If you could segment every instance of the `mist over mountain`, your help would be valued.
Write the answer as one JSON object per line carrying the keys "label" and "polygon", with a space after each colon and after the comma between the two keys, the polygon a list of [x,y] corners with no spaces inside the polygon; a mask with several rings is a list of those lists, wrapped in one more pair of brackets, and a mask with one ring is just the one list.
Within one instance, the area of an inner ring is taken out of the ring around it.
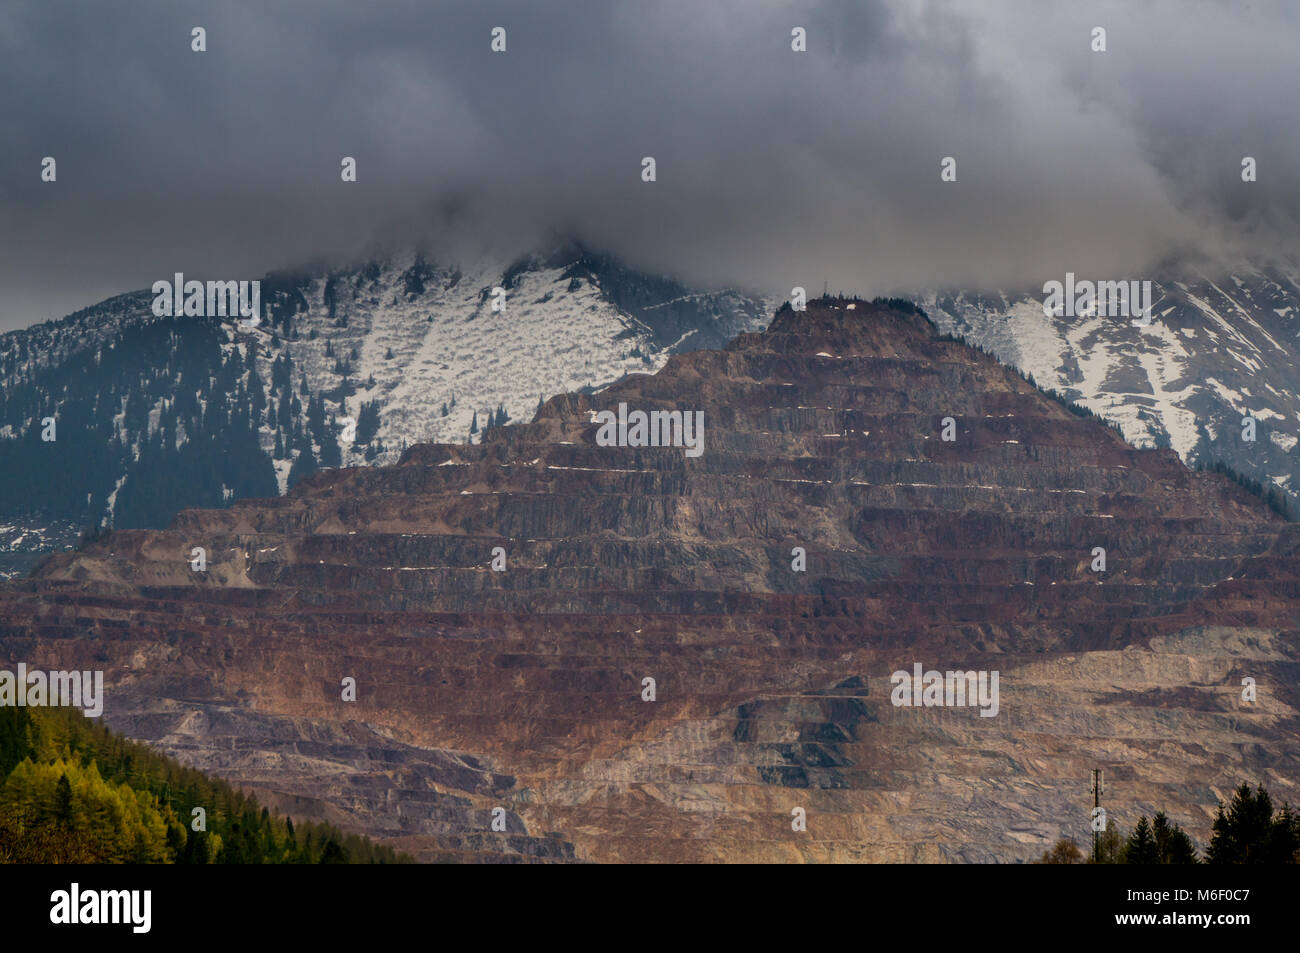
{"label": "mist over mountain", "polygon": [[[779,300],[794,286],[876,295],[952,286],[970,292],[1035,285],[1064,273],[1153,276],[1169,257],[1258,262],[1298,249],[1300,154],[1294,129],[1300,13],[1286,0],[1244,3],[1102,0],[1079,4],[968,0],[940,3],[869,0],[715,0],[705,11],[678,0],[577,0],[546,8],[528,0],[452,5],[402,2],[249,5],[127,0],[107,6],[19,0],[0,9],[0,113],[6,117],[6,149],[0,152],[0,195],[7,227],[0,232],[0,328],[22,327],[177,272],[246,279],[303,255],[346,260],[377,239],[418,240],[430,218],[473,208],[484,235],[528,247],[557,222],[644,273],[675,274],[690,287],[747,287]],[[58,161],[57,182],[41,181],[42,157]],[[343,157],[356,159],[356,182],[340,181]],[[657,180],[641,181],[641,161],[656,158]],[[194,27],[207,29],[206,51],[191,50]],[[1257,179],[1242,181],[1243,158],[1257,160]],[[956,160],[956,180],[940,180],[944,157]],[[792,50],[793,29],[806,31],[806,52]],[[491,49],[495,27],[508,35],[504,51]]]}

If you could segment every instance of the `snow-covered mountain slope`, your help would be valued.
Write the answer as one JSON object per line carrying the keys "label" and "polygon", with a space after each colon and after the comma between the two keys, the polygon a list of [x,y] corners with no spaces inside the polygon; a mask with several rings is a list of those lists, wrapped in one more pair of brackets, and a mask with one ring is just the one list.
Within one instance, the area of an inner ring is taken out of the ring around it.
{"label": "snow-covered mountain slope", "polygon": [[[413,251],[342,268],[308,268],[268,274],[262,281],[263,322],[251,331],[238,327],[234,319],[154,316],[149,291],[125,293],[62,319],[0,336],[0,521],[15,526],[15,547],[26,550],[40,528],[60,524],[59,546],[78,525],[160,526],[184,506],[218,506],[244,496],[273,494],[317,467],[391,462],[412,442],[476,440],[486,426],[531,418],[540,400],[560,392],[605,386],[628,373],[655,371],[676,351],[720,346],[739,332],[764,327],[775,305],[735,291],[698,291],[661,276],[642,274],[571,242],[521,259],[492,258],[442,262]],[[45,434],[44,421],[53,419],[58,433]]]}
{"label": "snow-covered mountain slope", "polygon": [[[1224,463],[1245,476],[1297,492],[1297,443],[1300,439],[1300,269],[1284,267],[1244,267],[1221,279],[1198,274],[1153,283],[1150,326],[1136,328],[1128,317],[1046,315],[1043,293],[995,294],[930,293],[917,299],[941,329],[962,337],[1029,375],[1042,387],[1055,390],[1118,425],[1130,442],[1140,446],[1172,446],[1188,463]],[[1249,415],[1255,422],[1255,441],[1244,439],[1243,418]]]}
{"label": "snow-covered mountain slope", "polygon": [[[0,558],[0,575],[13,574],[46,550],[71,545],[85,525],[159,526],[183,506],[219,506],[240,497],[274,494],[318,467],[392,462],[411,443],[474,441],[489,424],[531,419],[540,399],[565,391],[602,387],[629,373],[656,371],[674,351],[720,346],[741,331],[762,329],[777,304],[733,291],[695,291],[665,277],[639,273],[574,244],[515,260],[485,256],[442,262],[412,250],[343,268],[316,267],[268,274],[262,281],[263,323],[249,332],[230,319],[155,317],[149,291],[126,293],[62,319],[0,336],[0,523],[11,526],[12,569]],[[1170,445],[1191,463],[1225,463],[1240,474],[1294,491],[1300,427],[1300,270],[1244,268],[1224,280],[1202,276],[1155,282],[1151,326],[1137,329],[1125,318],[1045,316],[1040,293],[981,295],[947,293],[918,296],[934,322],[1117,424],[1135,445]],[[57,441],[44,442],[41,421],[57,418]],[[1244,440],[1241,419],[1250,413],[1257,439]]]}
{"label": "snow-covered mountain slope", "polygon": [[[603,386],[629,373],[656,371],[672,352],[719,346],[740,331],[761,329],[771,315],[769,304],[734,292],[699,293],[665,279],[630,272],[610,259],[567,247],[564,251],[513,262],[483,260],[467,265],[440,265],[413,254],[347,272],[301,277],[279,292],[278,308],[284,316],[293,307],[288,337],[268,343],[268,356],[287,351],[313,393],[336,393],[342,381],[338,361],[347,361],[358,392],[329,402],[335,416],[356,418],[364,401],[381,401],[378,441],[386,448],[370,460],[387,463],[412,442],[462,442],[502,407],[510,420],[530,420],[540,400],[558,393]],[[346,464],[366,463],[364,448],[343,451]],[[494,310],[494,287],[504,289],[501,311]]]}

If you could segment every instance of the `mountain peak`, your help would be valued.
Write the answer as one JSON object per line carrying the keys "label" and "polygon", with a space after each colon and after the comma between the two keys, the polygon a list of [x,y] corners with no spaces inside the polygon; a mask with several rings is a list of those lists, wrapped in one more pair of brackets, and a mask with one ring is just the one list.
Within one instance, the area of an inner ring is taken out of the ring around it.
{"label": "mountain peak", "polygon": [[[529,423],[494,427],[481,443],[412,447],[397,466],[331,470],[300,482],[286,497],[183,512],[167,531],[114,531],[0,593],[0,655],[104,669],[108,723],[262,793],[289,799],[425,859],[781,860],[1015,860],[1038,856],[1080,810],[1078,792],[1094,766],[1125,774],[1111,809],[1120,817],[1159,805],[1197,837],[1207,834],[1216,790],[1229,790],[1256,765],[1228,711],[1239,671],[1278,688],[1268,720],[1249,729],[1279,759],[1300,756],[1295,736],[1278,727],[1300,712],[1284,661],[1298,650],[1290,613],[1300,532],[1222,475],[1190,473],[1170,452],[1138,451],[985,355],[934,331],[916,309],[887,302],[822,300],[778,313],[765,333],[744,333],[726,349],[673,354],[656,373],[630,374],[602,389],[553,395]],[[1001,696],[945,713],[900,703],[890,683],[915,669],[983,673]],[[502,805],[517,826],[498,836],[466,805]],[[793,808],[805,809],[813,837],[790,831]],[[356,679],[356,702],[339,701],[342,678]]]}
{"label": "mountain peak", "polygon": [[[607,385],[629,373],[657,369],[674,353],[726,343],[737,332],[763,326],[765,305],[738,292],[690,290],[668,277],[641,273],[572,239],[557,239],[533,254],[511,259],[490,252],[435,255],[415,247],[391,250],[343,267],[319,263],[270,272],[262,279],[263,322],[251,333],[217,317],[157,317],[147,290],[121,295],[68,317],[0,337],[0,526],[11,527],[15,547],[37,542],[12,560],[20,571],[45,549],[74,544],[79,526],[162,527],[184,506],[218,506],[234,499],[278,493],[319,468],[393,462],[411,443],[480,441],[484,428],[531,417],[545,395]],[[40,441],[40,420],[58,420],[58,441]]]}

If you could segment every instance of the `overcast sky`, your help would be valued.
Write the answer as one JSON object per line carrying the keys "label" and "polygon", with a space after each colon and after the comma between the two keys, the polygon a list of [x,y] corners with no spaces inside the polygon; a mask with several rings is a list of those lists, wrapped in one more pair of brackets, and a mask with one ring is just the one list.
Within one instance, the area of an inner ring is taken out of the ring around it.
{"label": "overcast sky", "polygon": [[[1142,277],[1165,262],[1296,256],[1300,185],[1300,3],[1155,0],[1088,3],[697,0],[237,2],[7,0],[0,8],[0,330],[46,320],[181,271],[204,277],[254,278],[271,269],[434,237],[524,248],[549,231],[569,231],[642,267],[670,272],[688,281],[786,295],[792,285],[875,294],[936,286],[1033,287],[1067,272],[1113,278]],[[342,156],[358,159],[358,182],[340,182]],[[57,158],[57,183],[40,182],[41,157]],[[1242,156],[1258,159],[1258,182],[1241,182]],[[641,182],[641,157],[656,157],[658,182]],[[942,157],[957,158],[957,182],[940,182]],[[192,27],[207,29],[207,53],[191,52]],[[494,26],[507,29],[507,52],[489,50]],[[794,26],[807,29],[807,53],[790,50]],[[1106,28],[1107,53],[1090,50],[1095,26]]]}

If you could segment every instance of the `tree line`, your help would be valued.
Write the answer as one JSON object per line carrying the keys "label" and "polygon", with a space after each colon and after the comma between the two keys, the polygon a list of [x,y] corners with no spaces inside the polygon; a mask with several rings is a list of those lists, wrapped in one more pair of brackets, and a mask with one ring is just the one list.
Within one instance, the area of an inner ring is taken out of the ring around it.
{"label": "tree line", "polygon": [[[0,863],[98,863],[265,864],[410,863],[410,857],[324,823],[300,822],[273,814],[254,798],[142,745],[118,736],[73,708],[0,707]],[[201,829],[195,811],[203,809]]]}
{"label": "tree line", "polygon": [[1117,824],[1108,823],[1091,856],[1086,856],[1073,839],[1061,838],[1034,863],[1049,864],[1089,863],[1150,865],[1155,864],[1300,864],[1300,813],[1293,811],[1287,803],[1276,809],[1265,787],[1261,785],[1253,789],[1244,782],[1228,804],[1219,803],[1209,844],[1201,856],[1189,835],[1159,811],[1151,821],[1144,814],[1126,838]]}

